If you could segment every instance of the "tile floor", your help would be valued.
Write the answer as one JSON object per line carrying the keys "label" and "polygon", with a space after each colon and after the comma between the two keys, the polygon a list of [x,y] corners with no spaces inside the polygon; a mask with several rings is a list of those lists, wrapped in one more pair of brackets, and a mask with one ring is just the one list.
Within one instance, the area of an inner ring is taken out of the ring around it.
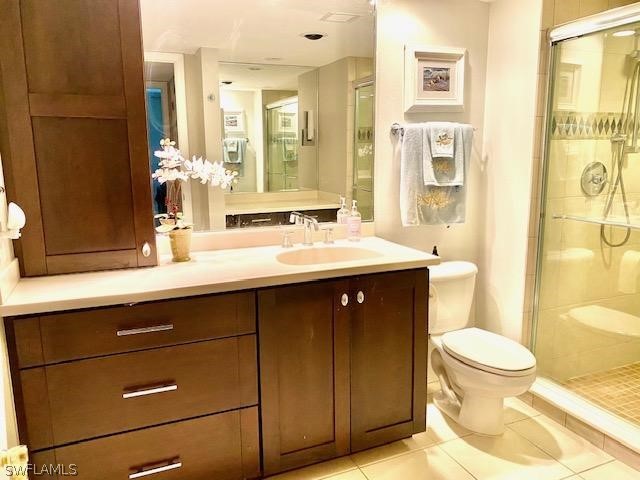
{"label": "tile floor", "polygon": [[588,400],[633,423],[640,425],[640,362],[631,364],[606,371],[577,377],[564,382],[565,387],[584,397]]}
{"label": "tile floor", "polygon": [[[374,449],[273,477],[270,480],[505,480],[625,480],[640,479],[640,472],[618,461],[586,440],[555,422],[532,407],[528,398],[506,400],[505,418],[508,428],[503,436],[494,438],[477,435],[457,425],[442,414],[430,401],[427,405],[428,431],[407,439]],[[438,384],[429,384],[429,400]]]}

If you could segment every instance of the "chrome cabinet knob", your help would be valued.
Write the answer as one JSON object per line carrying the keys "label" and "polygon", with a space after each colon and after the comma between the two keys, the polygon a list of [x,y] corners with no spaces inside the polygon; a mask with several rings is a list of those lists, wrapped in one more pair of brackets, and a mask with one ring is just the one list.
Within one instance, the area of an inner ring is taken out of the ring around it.
{"label": "chrome cabinet knob", "polygon": [[342,306],[347,306],[349,302],[349,298],[347,294],[345,293],[344,293],[341,298],[341,302]]}
{"label": "chrome cabinet knob", "polygon": [[151,247],[149,243],[147,242],[145,242],[142,246],[141,251],[143,256],[145,257],[149,257],[151,254]]}
{"label": "chrome cabinet knob", "polygon": [[364,293],[362,291],[358,291],[357,296],[356,298],[358,303],[360,304],[364,303],[365,297]]}

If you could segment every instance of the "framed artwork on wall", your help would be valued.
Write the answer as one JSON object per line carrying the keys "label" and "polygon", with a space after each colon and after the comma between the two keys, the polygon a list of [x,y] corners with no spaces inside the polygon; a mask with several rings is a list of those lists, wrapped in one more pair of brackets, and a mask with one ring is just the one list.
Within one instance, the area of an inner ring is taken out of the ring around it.
{"label": "framed artwork on wall", "polygon": [[413,45],[405,45],[405,58],[404,75],[405,81],[404,96],[405,112],[423,112],[427,111],[446,112],[459,112],[464,110],[465,69],[466,59],[466,50],[459,48]]}
{"label": "framed artwork on wall", "polygon": [[245,132],[245,126],[244,111],[229,111],[225,110],[223,115],[224,129],[225,132],[243,133]]}

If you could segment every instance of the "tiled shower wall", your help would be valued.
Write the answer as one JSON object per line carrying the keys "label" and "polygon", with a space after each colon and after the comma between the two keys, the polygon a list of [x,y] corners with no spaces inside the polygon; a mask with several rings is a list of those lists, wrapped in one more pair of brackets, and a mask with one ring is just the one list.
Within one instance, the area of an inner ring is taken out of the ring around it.
{"label": "tiled shower wall", "polygon": [[[542,372],[561,380],[637,359],[640,354],[640,345],[636,342],[624,342],[587,332],[577,333],[566,316],[567,309],[594,303],[620,311],[640,315],[634,308],[640,304],[636,295],[619,295],[616,289],[617,271],[621,255],[629,248],[640,249],[640,235],[636,231],[628,244],[620,248],[600,248],[599,226],[558,221],[547,229],[546,250],[570,251],[577,258],[557,262],[554,270],[553,261],[547,264],[540,301],[541,310],[538,329],[540,350],[537,352]],[[634,2],[597,0],[545,0],[543,7],[540,66],[538,70],[538,103],[536,123],[536,150],[534,156],[534,168],[527,268],[524,324],[530,326],[526,334],[531,335],[533,295],[541,188],[542,155],[541,150],[548,69],[548,32],[552,27],[582,17]],[[548,213],[569,213],[586,215],[602,212],[601,203],[587,201],[580,192],[579,177],[584,161],[599,160],[610,165],[611,145],[605,134],[601,140],[589,139],[562,138],[562,132],[556,131],[550,144],[555,160],[550,175]],[[593,85],[594,98],[600,98],[600,105],[577,107],[579,111],[619,112],[621,101],[617,97],[613,105],[607,103],[606,90],[600,96],[600,85]],[[640,165],[639,161],[634,163],[639,166],[626,173],[628,192],[632,196],[640,195]],[[598,75],[582,75],[585,82],[600,79]],[[548,290],[543,289],[545,284],[553,287]],[[600,70],[601,64],[592,66]],[[624,79],[606,78],[615,81]],[[581,258],[590,255],[594,258]]]}

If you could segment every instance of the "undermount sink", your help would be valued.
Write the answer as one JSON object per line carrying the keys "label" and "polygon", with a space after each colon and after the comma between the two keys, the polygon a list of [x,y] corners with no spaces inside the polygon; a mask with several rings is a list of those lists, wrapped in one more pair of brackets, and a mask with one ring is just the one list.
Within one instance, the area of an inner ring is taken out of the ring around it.
{"label": "undermount sink", "polygon": [[283,252],[277,255],[276,259],[281,263],[289,265],[305,265],[340,262],[369,259],[373,258],[380,257],[380,253],[360,247],[313,247],[299,249]]}

